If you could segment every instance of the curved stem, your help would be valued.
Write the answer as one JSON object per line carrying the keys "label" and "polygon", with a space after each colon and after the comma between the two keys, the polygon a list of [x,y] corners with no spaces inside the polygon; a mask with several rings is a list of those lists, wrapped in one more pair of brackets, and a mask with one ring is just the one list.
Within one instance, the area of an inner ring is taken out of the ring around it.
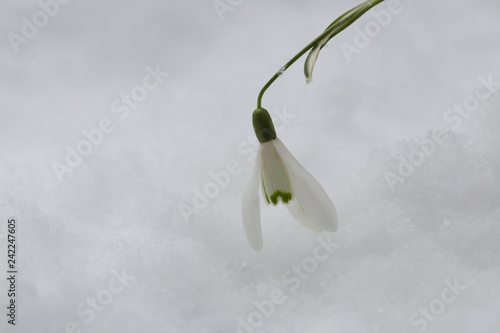
{"label": "curved stem", "polygon": [[351,9],[340,16],[331,24],[330,24],[326,30],[312,41],[291,59],[276,73],[273,76],[264,86],[259,93],[257,100],[257,107],[261,109],[263,95],[266,91],[274,82],[280,76],[294,63],[304,54],[318,43],[325,38],[331,38],[342,31],[349,26],[370,9],[385,0],[367,0],[367,1]]}
{"label": "curved stem", "polygon": [[310,43],[297,54],[289,61],[276,73],[274,75],[265,85],[261,90],[258,96],[257,107],[260,108],[261,104],[262,98],[265,92],[277,78],[283,74],[286,70],[287,69],[306,52],[316,44],[316,42],[320,39],[318,36],[318,38],[314,40]]}

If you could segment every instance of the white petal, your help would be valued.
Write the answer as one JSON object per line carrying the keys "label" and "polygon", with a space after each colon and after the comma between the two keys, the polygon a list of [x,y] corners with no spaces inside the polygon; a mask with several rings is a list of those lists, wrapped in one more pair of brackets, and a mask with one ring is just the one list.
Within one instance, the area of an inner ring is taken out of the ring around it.
{"label": "white petal", "polygon": [[326,192],[316,179],[297,161],[279,139],[272,141],[289,171],[292,188],[292,192],[296,203],[292,204],[289,209],[296,219],[305,226],[314,230],[331,231],[336,231],[338,227],[338,219],[335,207]]}
{"label": "white petal", "polygon": [[259,151],[261,155],[260,168],[260,173],[262,177],[263,187],[265,197],[268,203],[271,203],[276,206],[280,200],[284,203],[288,203],[292,197],[292,190],[287,168],[286,169],[285,164],[273,143],[276,140],[274,140],[264,143],[259,146]]}
{"label": "white petal", "polygon": [[259,194],[258,196],[259,186],[261,181],[259,169],[260,163],[260,153],[258,153],[255,169],[251,179],[243,195],[242,202],[242,216],[243,224],[247,239],[252,248],[256,251],[261,251],[263,247],[263,238],[261,228],[260,213]]}
{"label": "white petal", "polygon": [[306,227],[312,230],[319,231],[323,231],[323,228],[317,223],[309,218],[308,217],[296,199],[294,199],[286,205],[287,208],[294,218]]}

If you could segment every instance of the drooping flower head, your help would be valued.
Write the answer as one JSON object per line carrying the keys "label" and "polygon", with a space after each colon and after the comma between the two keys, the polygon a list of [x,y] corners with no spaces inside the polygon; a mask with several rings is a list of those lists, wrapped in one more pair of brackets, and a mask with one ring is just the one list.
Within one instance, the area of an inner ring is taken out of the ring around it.
{"label": "drooping flower head", "polygon": [[370,9],[384,1],[385,0],[367,0],[352,8],[340,16],[328,26],[326,30],[307,45],[280,68],[262,88],[257,98],[257,107],[252,116],[255,133],[260,143],[258,150],[256,167],[251,180],[243,196],[243,204],[242,211],[244,228],[250,245],[258,252],[262,249],[263,243],[260,219],[259,187],[262,187],[265,200],[269,204],[276,205],[280,202],[284,204],[299,222],[311,229],[321,231],[335,231],[339,225],[335,207],[323,188],[313,176],[301,166],[277,137],[271,118],[268,112],[261,107],[264,93],[286,70],[308,51],[310,52],[304,64],[304,71],[308,84],[312,79],[312,73],[321,50],[332,38],[355,22]]}
{"label": "drooping flower head", "polygon": [[336,231],[338,227],[338,221],[336,209],[324,189],[319,183],[293,156],[278,138],[271,118],[267,110],[258,107],[254,112],[252,118],[255,133],[260,143],[258,149],[256,165],[252,178],[243,196],[242,209],[243,223],[247,238],[253,249],[257,251],[262,250],[263,244],[260,216],[259,189],[261,186],[266,203],[275,206],[279,203],[285,204],[293,216],[302,224],[310,229],[318,231]]}

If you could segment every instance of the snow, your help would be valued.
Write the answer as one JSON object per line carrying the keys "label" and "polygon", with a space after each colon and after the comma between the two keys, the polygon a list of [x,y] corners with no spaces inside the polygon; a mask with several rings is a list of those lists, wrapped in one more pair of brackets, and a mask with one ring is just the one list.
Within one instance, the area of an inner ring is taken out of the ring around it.
{"label": "snow", "polygon": [[[253,169],[252,155],[256,143],[250,119],[260,88],[283,64],[356,1],[236,1],[220,20],[212,2],[145,1],[72,1],[59,7],[59,12],[15,53],[7,37],[1,39],[0,72],[0,189],[1,307],[6,314],[6,219],[14,218],[17,223],[18,261],[17,332],[344,332],[498,332],[500,328],[500,131],[500,92],[491,93],[476,105],[472,104],[476,91],[489,92],[483,80],[500,81],[498,1],[486,0],[472,2],[400,0],[401,11],[348,63],[340,48],[341,42],[353,44],[356,34],[354,27],[334,38],[318,57],[311,85],[306,85],[300,61],[287,70],[265,94],[262,105],[275,116],[278,135],[295,157],[322,183],[338,209],[340,227],[336,233],[313,233],[295,222],[284,207],[262,209],[264,251],[256,254],[246,242],[240,215],[242,194]],[[87,139],[82,132],[98,129],[104,118],[112,122],[113,130],[98,136],[88,155],[59,181],[52,162],[65,163],[67,152]],[[31,18],[40,8],[37,1],[2,1],[0,34],[20,33],[24,17]],[[126,116],[120,97],[146,85],[158,83]],[[375,19],[369,13],[355,25],[362,30]],[[15,331],[2,313],[1,332]],[[157,81],[146,78],[152,69],[166,74]],[[207,189],[214,195],[203,200],[198,193]],[[180,208],[194,205],[189,214]],[[452,110],[462,104],[462,114]],[[389,8],[383,3],[374,10]]]}

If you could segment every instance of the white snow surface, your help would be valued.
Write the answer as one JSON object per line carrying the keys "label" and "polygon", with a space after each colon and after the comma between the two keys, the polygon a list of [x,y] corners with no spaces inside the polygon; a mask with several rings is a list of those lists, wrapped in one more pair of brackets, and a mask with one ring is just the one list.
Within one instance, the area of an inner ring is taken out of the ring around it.
{"label": "white snow surface", "polygon": [[[401,11],[348,63],[339,45],[354,42],[356,31],[377,22],[370,13],[338,36],[320,54],[310,86],[305,84],[302,58],[267,91],[262,105],[274,114],[291,114],[287,119],[276,118],[280,139],[325,188],[339,212],[339,230],[334,234],[310,232],[293,219],[284,207],[262,206],[264,250],[255,254],[246,241],[241,220],[241,196],[253,170],[251,147],[256,144],[250,119],[260,87],[290,58],[357,1],[220,1],[232,7],[220,19],[212,1],[71,1],[59,7],[59,12],[15,53],[7,36],[11,32],[20,34],[23,21],[41,10],[37,0],[3,0],[0,6],[0,149],[0,332],[151,332],[294,332],[329,333],[500,332],[500,93],[495,92],[474,105],[474,91],[489,92],[479,77],[500,82],[500,5],[498,1],[400,0]],[[65,163],[67,145],[74,150],[85,137],[81,131],[95,129],[104,118],[111,120],[115,128],[59,182],[52,162]],[[142,83],[148,67],[170,73],[124,120],[112,110],[113,101]],[[7,219],[16,219],[17,265],[16,328],[7,323]],[[447,110],[463,103],[471,110],[446,119]],[[196,193],[209,190],[205,203]],[[121,274],[131,277],[122,282],[115,277]],[[384,2],[373,11],[388,9]],[[234,175],[221,176],[228,167]],[[221,186],[212,179],[219,174]]]}

